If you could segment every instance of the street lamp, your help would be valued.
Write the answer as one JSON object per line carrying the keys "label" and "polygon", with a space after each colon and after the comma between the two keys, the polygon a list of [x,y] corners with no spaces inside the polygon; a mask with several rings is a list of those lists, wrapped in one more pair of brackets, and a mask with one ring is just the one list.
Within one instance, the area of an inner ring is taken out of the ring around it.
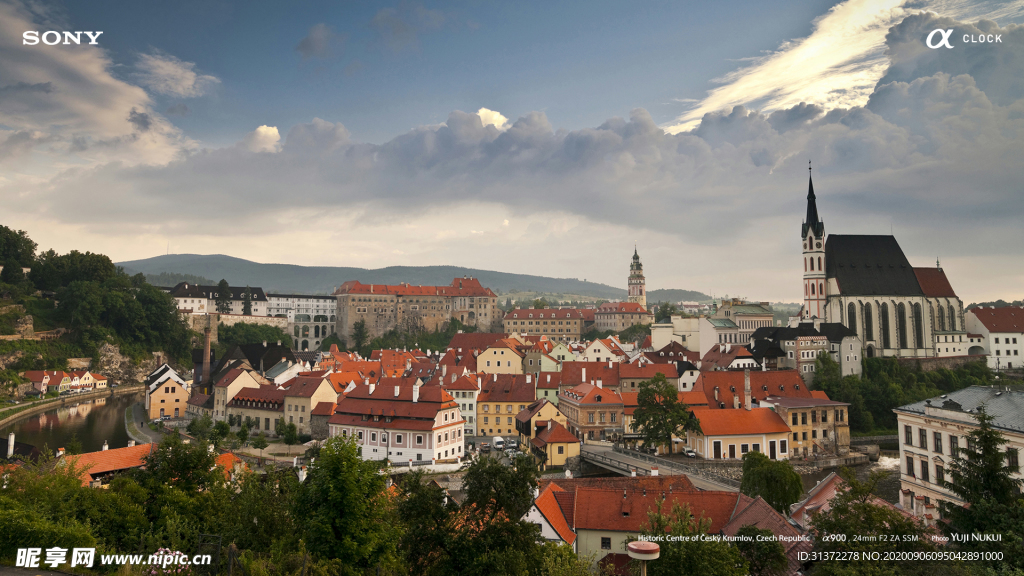
{"label": "street lamp", "polygon": [[660,553],[660,547],[657,543],[645,541],[634,541],[627,544],[627,550],[629,557],[640,561],[641,567],[641,576],[647,576],[647,561],[659,559]]}

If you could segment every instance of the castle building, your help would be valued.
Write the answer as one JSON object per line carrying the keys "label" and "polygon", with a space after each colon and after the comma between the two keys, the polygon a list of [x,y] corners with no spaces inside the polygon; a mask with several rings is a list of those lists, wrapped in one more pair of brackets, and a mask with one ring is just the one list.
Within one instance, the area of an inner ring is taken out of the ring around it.
{"label": "castle building", "polygon": [[635,248],[634,254],[630,268],[630,273],[628,279],[628,302],[638,304],[645,309],[647,308],[647,303],[645,285],[645,279],[640,258]]}
{"label": "castle building", "polygon": [[819,319],[829,323],[841,323],[855,332],[863,343],[865,356],[929,357],[951,355],[939,352],[953,342],[967,342],[963,304],[954,291],[941,267],[917,268],[911,266],[893,235],[825,235],[824,225],[818,214],[812,180],[809,179],[806,217],[802,226],[802,242],[804,303],[800,315],[803,320]]}

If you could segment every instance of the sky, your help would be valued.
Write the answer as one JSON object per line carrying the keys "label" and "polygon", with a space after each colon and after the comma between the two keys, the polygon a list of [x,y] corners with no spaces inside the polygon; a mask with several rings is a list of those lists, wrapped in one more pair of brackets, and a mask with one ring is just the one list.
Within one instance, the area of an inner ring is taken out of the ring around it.
{"label": "sky", "polygon": [[[914,266],[941,266],[964,302],[1022,298],[1024,254],[1024,1],[868,0],[789,2],[361,2],[71,2],[0,0],[0,224],[27,231],[42,249],[103,252],[118,262],[170,253],[226,254],[255,261],[336,266],[447,265],[590,280],[625,287],[634,245],[643,259],[649,289],[677,288],[770,301],[801,300],[800,224],[805,211],[809,160],[826,233],[895,235]],[[25,45],[24,31],[102,31],[95,44]],[[951,30],[948,47],[929,48],[926,40],[935,29]]]}

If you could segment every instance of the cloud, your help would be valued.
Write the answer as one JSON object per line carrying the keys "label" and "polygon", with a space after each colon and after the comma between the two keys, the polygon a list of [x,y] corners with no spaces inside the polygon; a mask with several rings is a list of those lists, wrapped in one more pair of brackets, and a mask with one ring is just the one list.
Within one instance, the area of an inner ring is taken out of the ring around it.
{"label": "cloud", "polygon": [[[720,85],[708,91],[706,98],[679,116],[666,130],[674,133],[693,129],[707,113],[729,110],[738,105],[769,111],[791,108],[803,102],[827,109],[863,106],[881,78],[904,68],[890,65],[894,49],[900,54],[908,51],[907,44],[897,45],[888,36],[892,28],[900,24],[902,30],[894,29],[898,37],[913,46],[915,55],[921,56],[921,49],[931,53],[931,58],[921,57],[919,76],[928,75],[926,62],[947,58],[922,47],[926,34],[918,25],[937,16],[913,16],[921,10],[932,10],[949,15],[946,21],[1007,17],[1024,15],[1024,2],[963,2],[956,0],[845,0],[814,21],[810,36],[785,42],[776,50],[754,60],[749,64],[714,80]],[[1023,81],[1019,77],[1005,80],[1007,85],[1016,85]],[[978,69],[994,64],[990,61],[977,64]],[[968,73],[966,62],[962,73]],[[1018,41],[1015,51],[1022,46]]]}
{"label": "cloud", "polygon": [[507,118],[500,113],[486,108],[481,108],[477,111],[477,115],[481,118],[483,125],[491,125],[501,130],[505,129],[507,126]]}
{"label": "cloud", "polygon": [[420,33],[439,29],[446,22],[446,15],[441,11],[428,9],[418,2],[404,2],[396,8],[384,8],[378,11],[372,19],[370,24],[386,47],[395,52],[418,46],[418,37]]}
{"label": "cloud", "polygon": [[139,71],[138,76],[140,83],[159,94],[183,98],[197,97],[205,94],[214,86],[221,81],[214,76],[200,74],[195,71],[195,64],[183,61],[171,55],[157,51],[151,54],[141,54],[136,66]]}
{"label": "cloud", "polygon": [[128,120],[135,128],[138,132],[144,132],[149,130],[154,123],[149,114],[139,112],[134,108],[129,112]]}
{"label": "cloud", "polygon": [[247,150],[254,153],[275,152],[280,151],[280,136],[277,127],[263,125],[246,135],[242,142],[242,146]]}
{"label": "cloud", "polygon": [[310,28],[307,34],[298,44],[295,49],[302,54],[303,59],[314,58],[329,58],[332,54],[333,46],[340,44],[343,40],[343,37],[334,32],[330,27],[323,23],[318,23]]}
{"label": "cloud", "polygon": [[170,115],[183,116],[187,116],[190,112],[189,107],[183,103],[178,103],[169,107],[165,112],[166,114]]}

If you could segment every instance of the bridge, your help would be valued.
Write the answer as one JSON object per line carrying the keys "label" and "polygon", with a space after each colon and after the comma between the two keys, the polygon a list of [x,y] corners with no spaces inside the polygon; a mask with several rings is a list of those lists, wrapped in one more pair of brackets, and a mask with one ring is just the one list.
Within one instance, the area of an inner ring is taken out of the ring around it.
{"label": "bridge", "polygon": [[686,475],[696,488],[703,490],[730,491],[739,492],[740,482],[691,465],[619,447],[611,447],[585,444],[582,448],[580,456],[583,461],[610,471],[630,476],[635,471],[637,475],[651,475],[652,467],[657,467],[659,475]]}

